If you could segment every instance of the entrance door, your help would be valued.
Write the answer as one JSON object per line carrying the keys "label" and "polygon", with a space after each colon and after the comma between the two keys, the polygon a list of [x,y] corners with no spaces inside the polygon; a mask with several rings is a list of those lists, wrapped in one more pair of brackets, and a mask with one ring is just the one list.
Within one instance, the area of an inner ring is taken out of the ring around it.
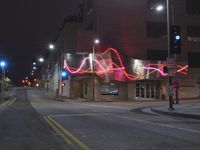
{"label": "entrance door", "polygon": [[160,97],[160,85],[158,81],[145,81],[143,82],[137,82],[136,85],[136,98],[141,99],[159,99]]}

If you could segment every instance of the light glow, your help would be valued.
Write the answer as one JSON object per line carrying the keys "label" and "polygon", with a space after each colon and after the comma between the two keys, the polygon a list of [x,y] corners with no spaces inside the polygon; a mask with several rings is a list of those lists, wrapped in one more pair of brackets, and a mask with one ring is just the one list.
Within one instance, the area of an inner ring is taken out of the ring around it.
{"label": "light glow", "polygon": [[[161,76],[165,77],[169,74],[163,72],[163,67],[167,65],[165,64],[150,64],[143,66],[141,66],[139,71],[136,74],[136,75],[129,74],[125,69],[126,69],[119,54],[116,49],[112,48],[108,48],[107,50],[102,53],[102,55],[105,55],[110,52],[111,53],[113,53],[116,57],[118,61],[119,65],[112,61],[112,59],[106,59],[100,58],[102,59],[93,58],[91,53],[90,55],[89,53],[89,57],[84,58],[78,68],[73,68],[69,66],[68,65],[66,60],[64,60],[64,69],[68,70],[71,74],[75,74],[94,73],[94,71],[97,75],[104,74],[108,76],[109,72],[112,72],[119,71],[129,80],[136,80],[141,78],[140,72],[144,72],[144,70],[147,70],[147,73],[141,76],[147,76],[153,73],[158,72],[162,75]],[[177,65],[177,69],[176,72],[179,73],[186,75],[187,73],[188,65],[184,66]],[[90,67],[86,69],[83,68],[88,60],[90,63]],[[98,70],[96,69],[97,67],[98,69]]]}

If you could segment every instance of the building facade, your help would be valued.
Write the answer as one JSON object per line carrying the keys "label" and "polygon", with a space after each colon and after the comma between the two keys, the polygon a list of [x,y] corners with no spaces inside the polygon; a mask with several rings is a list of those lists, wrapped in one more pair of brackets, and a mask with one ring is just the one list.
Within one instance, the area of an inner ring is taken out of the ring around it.
{"label": "building facade", "polygon": [[[166,8],[166,5],[165,0],[142,0],[138,1],[128,0],[124,1],[120,0],[84,0],[81,11],[83,19],[76,28],[70,21],[63,31],[70,30],[71,33],[64,32],[66,37],[58,36],[65,42],[69,41],[65,46],[64,57],[67,63],[64,67],[70,74],[69,94],[67,96],[75,98],[83,98],[96,101],[105,100],[131,100],[136,99],[140,100],[157,99],[168,99],[168,77],[164,70],[164,66],[166,66],[166,59],[168,54],[167,47],[167,26],[166,9],[156,12],[156,7],[161,4]],[[174,89],[178,89],[180,99],[187,99],[200,97],[200,82],[198,61],[190,61],[200,59],[200,2],[196,0],[170,0],[170,25],[174,24],[180,26],[181,30],[181,54],[176,55],[176,78],[174,78]],[[67,56],[72,53],[74,57],[80,59],[72,60],[76,64],[71,63]],[[93,44],[93,41],[97,37],[102,41],[98,46]],[[85,62],[85,64],[81,66],[81,62]],[[92,53],[95,47],[95,54]],[[68,28],[72,26],[75,29]],[[80,72],[75,72],[79,69]],[[63,82],[69,82],[68,80]]]}

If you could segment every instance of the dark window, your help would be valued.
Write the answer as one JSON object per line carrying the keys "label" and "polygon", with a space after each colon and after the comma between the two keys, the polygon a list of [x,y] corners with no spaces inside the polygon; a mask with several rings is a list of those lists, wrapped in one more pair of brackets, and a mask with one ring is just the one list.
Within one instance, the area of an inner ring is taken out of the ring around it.
{"label": "dark window", "polygon": [[168,53],[167,51],[163,50],[148,49],[147,52],[147,60],[166,60]]}
{"label": "dark window", "polygon": [[147,22],[146,27],[147,33],[147,37],[155,38],[159,38],[163,37],[167,35],[167,27],[166,23],[154,22]]}
{"label": "dark window", "polygon": [[189,67],[198,68],[200,68],[200,62],[199,64],[200,57],[200,53],[196,52],[189,52],[188,55],[188,63]]}
{"label": "dark window", "polygon": [[187,36],[194,37],[200,37],[200,26],[187,26]]}
{"label": "dark window", "polygon": [[187,40],[193,42],[200,42],[200,26],[187,26]]}
{"label": "dark window", "polygon": [[86,29],[89,30],[94,30],[94,26],[93,22],[89,24]]}
{"label": "dark window", "polygon": [[186,0],[186,12],[187,14],[196,15],[200,15],[200,0]]}

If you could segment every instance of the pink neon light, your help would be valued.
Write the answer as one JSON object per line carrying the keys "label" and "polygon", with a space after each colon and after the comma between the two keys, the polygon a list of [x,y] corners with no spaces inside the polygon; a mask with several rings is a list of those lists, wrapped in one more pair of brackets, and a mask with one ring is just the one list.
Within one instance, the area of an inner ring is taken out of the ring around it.
{"label": "pink neon light", "polygon": [[71,73],[73,74],[80,73],[80,72],[84,65],[86,61],[87,60],[91,58],[87,57],[85,58],[84,58],[81,64],[78,69],[74,71],[69,68],[67,64],[66,60],[64,60],[64,69],[66,69]]}
{"label": "pink neon light", "polygon": [[151,70],[155,70],[159,72],[162,76],[167,76],[167,74],[160,70],[160,69],[152,67],[143,67],[144,69]]}
{"label": "pink neon light", "polygon": [[[117,57],[119,61],[120,66],[119,66],[113,62],[112,63],[112,59],[101,59],[101,60],[93,59],[92,61],[96,63],[93,65],[98,65],[100,70],[96,72],[99,73],[107,73],[110,71],[115,71],[117,70],[123,73],[125,77],[130,80],[135,80],[141,77],[132,75],[126,72],[126,71],[120,56],[116,49],[112,48],[109,48],[101,54],[105,55],[105,54],[110,51],[114,53]],[[83,74],[84,73],[90,73],[92,72],[91,67],[88,69],[84,70],[83,68],[86,62],[86,61],[90,60],[90,57],[87,57],[83,59],[80,66],[77,68],[75,68],[69,67],[65,59],[64,62],[64,69],[68,70],[71,74],[75,74],[79,73]],[[150,73],[147,74],[149,74],[154,73],[152,72],[157,71],[163,76],[167,76],[167,74],[162,71],[163,66],[165,66],[165,64],[149,64],[145,66],[144,65],[143,69],[152,70],[154,70]],[[181,69],[179,69],[176,71],[183,74],[187,74],[187,73],[183,71],[187,71],[188,65],[187,65],[183,67],[181,66],[177,66]],[[106,68],[101,64],[102,60],[104,62],[106,62],[109,64],[107,68]],[[111,67],[110,65],[115,65]],[[156,67],[153,67],[154,66]]]}
{"label": "pink neon light", "polygon": [[179,72],[180,72],[188,68],[188,65],[185,66],[180,69],[176,71]]}

